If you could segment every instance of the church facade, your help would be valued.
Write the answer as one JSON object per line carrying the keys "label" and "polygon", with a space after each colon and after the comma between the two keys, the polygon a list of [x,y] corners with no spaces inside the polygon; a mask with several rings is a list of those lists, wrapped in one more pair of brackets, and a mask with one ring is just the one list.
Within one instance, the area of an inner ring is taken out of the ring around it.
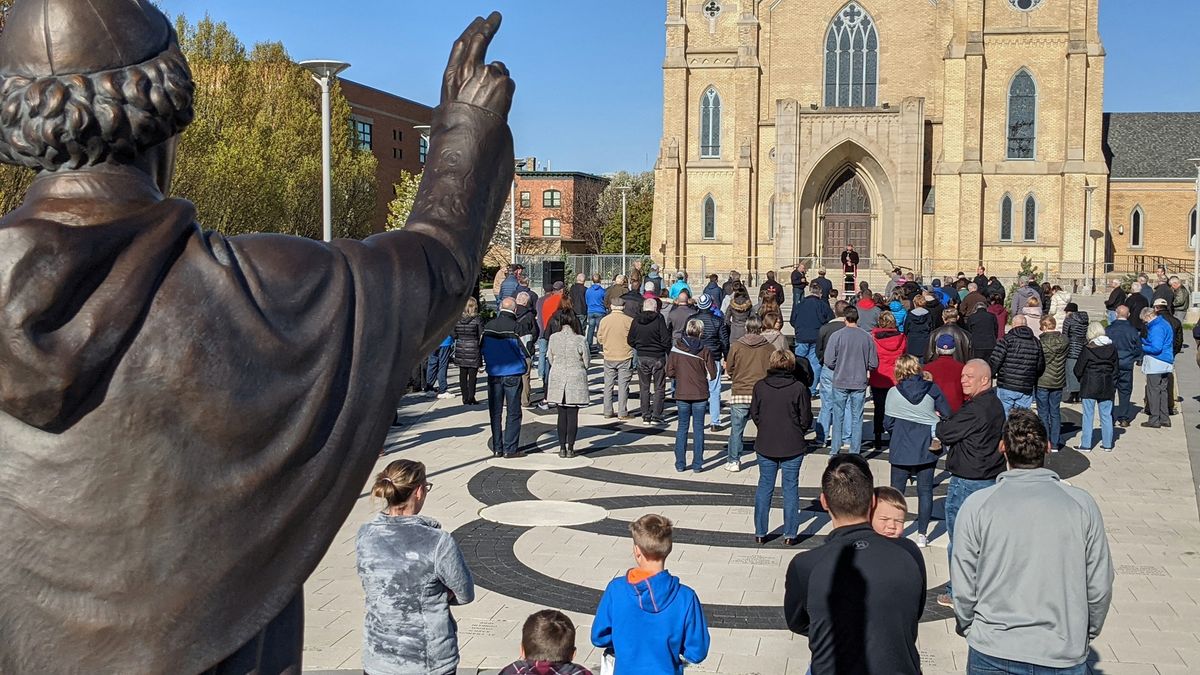
{"label": "church facade", "polygon": [[835,259],[849,242],[861,253],[864,267],[882,268],[884,256],[927,273],[973,268],[975,261],[1010,263],[1029,256],[1066,275],[1112,253],[1106,233],[1109,168],[1104,141],[1103,93],[1105,54],[1097,27],[1098,0],[668,0],[664,73],[664,133],[657,163],[652,255],[672,269],[710,268],[765,269],[782,267],[804,258]]}

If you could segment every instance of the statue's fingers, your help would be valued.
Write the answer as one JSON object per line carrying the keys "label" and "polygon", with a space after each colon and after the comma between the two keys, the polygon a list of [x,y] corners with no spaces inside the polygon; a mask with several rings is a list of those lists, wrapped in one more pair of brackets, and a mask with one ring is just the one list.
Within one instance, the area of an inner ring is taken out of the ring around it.
{"label": "statue's fingers", "polygon": [[490,69],[505,77],[509,76],[509,71],[504,63],[500,61],[493,61],[489,66]]}
{"label": "statue's fingers", "polygon": [[453,70],[460,69],[467,58],[468,54],[467,46],[471,44],[472,39],[479,31],[484,22],[483,17],[476,17],[455,42],[450,55],[447,66],[447,75]]}
{"label": "statue's fingers", "polygon": [[501,24],[501,15],[497,12],[492,12],[486,20],[481,20],[482,24],[472,36],[468,44],[469,51],[466,57],[469,63],[478,64],[483,64],[490,44]]}

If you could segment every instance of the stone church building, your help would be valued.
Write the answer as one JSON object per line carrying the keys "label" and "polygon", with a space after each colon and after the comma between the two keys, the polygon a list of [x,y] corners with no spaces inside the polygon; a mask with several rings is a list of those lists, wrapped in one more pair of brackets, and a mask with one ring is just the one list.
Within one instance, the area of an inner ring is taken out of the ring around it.
{"label": "stone church building", "polygon": [[[671,269],[769,269],[814,256],[830,266],[848,242],[860,252],[864,267],[883,268],[882,255],[930,274],[969,270],[980,260],[1006,267],[1028,256],[1053,274],[1082,275],[1088,264],[1146,250],[1145,232],[1137,243],[1115,232],[1133,213],[1109,214],[1110,159],[1104,135],[1110,120],[1103,113],[1105,53],[1098,30],[1098,0],[667,0],[663,139],[656,167],[656,197],[651,253]],[[1171,254],[1183,258],[1188,214],[1182,195],[1191,189],[1186,159],[1169,169],[1182,175],[1156,177],[1188,181],[1174,198],[1183,213],[1157,219],[1180,234]],[[1200,120],[1191,114],[1175,121],[1186,130],[1200,129]],[[1123,143],[1135,153],[1140,147],[1136,137]]]}

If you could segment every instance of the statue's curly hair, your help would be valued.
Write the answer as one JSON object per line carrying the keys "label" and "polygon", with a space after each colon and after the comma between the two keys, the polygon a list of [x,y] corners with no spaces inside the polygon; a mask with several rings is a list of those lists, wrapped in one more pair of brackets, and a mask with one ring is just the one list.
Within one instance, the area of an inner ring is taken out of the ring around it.
{"label": "statue's curly hair", "polygon": [[105,162],[130,163],[144,151],[180,133],[193,119],[194,83],[186,60],[172,34],[169,47],[155,57],[136,65],[89,74],[76,74],[32,78],[19,75],[0,76],[0,162],[20,165],[39,170],[76,169]]}

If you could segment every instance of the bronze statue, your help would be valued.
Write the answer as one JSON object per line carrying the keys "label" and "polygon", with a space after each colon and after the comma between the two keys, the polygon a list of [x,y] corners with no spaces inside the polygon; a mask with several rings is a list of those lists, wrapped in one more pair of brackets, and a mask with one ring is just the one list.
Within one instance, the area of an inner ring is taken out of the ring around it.
{"label": "bronze statue", "polygon": [[0,159],[40,171],[23,204],[0,223],[0,673],[299,673],[302,642],[302,588],[355,502],[375,462],[411,366],[447,334],[471,291],[512,177],[513,145],[506,121],[514,87],[503,64],[483,61],[501,17],[477,18],[453,46],[433,124],[426,172],[406,229],[357,241],[324,243],[278,235],[227,237],[201,230],[190,202],[168,197],[176,142],[193,115],[191,75],[168,20],[146,0],[18,0],[0,37]]}

